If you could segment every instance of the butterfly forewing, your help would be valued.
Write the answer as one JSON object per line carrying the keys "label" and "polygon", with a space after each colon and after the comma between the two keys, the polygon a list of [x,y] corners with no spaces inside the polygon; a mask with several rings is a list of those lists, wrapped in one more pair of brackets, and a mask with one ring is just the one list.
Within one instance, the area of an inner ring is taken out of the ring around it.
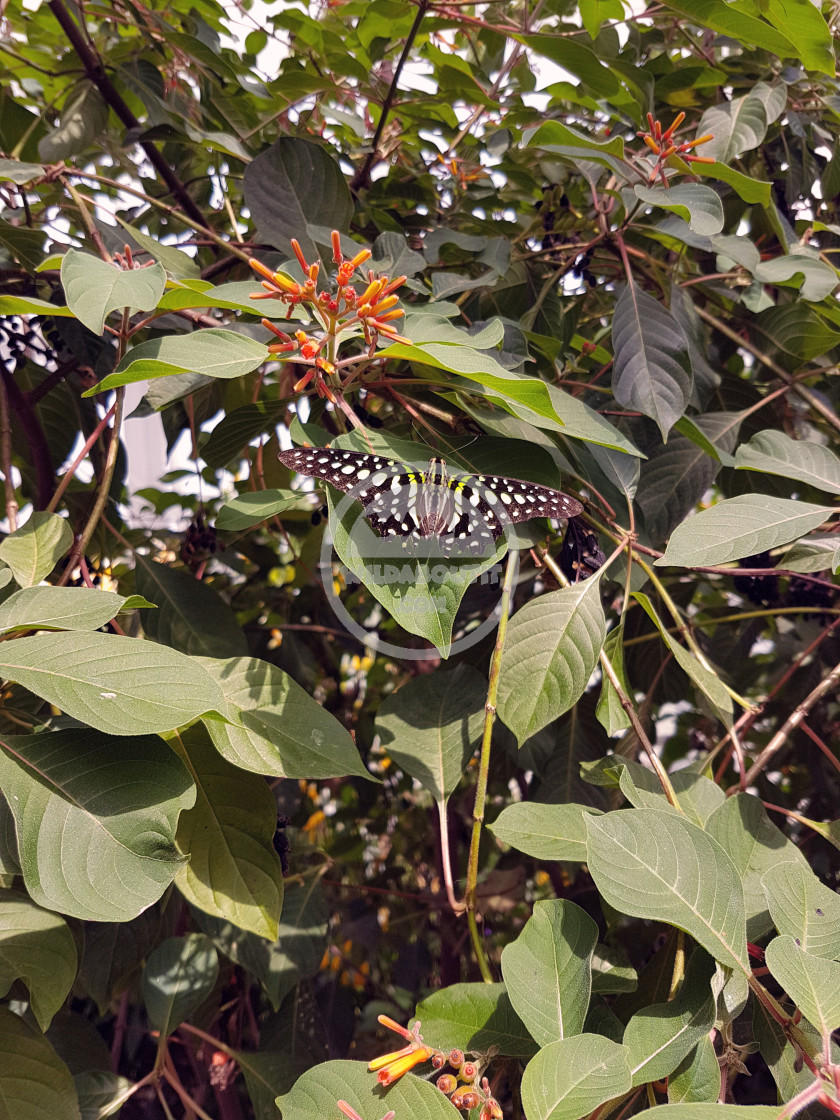
{"label": "butterfly forewing", "polygon": [[445,556],[456,553],[477,556],[492,550],[508,523],[524,521],[534,517],[573,518],[584,509],[576,499],[557,491],[524,481],[489,475],[448,476],[442,460],[432,459],[427,470],[418,470],[382,456],[351,451],[322,449],[297,449],[280,453],[280,461],[297,472],[319,478],[362,502],[367,520],[381,537],[406,539],[435,545]]}

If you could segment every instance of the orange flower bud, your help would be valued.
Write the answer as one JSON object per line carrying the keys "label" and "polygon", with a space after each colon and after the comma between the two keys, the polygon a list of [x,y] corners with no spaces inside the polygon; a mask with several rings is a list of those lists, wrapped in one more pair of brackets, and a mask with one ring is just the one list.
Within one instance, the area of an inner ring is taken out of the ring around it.
{"label": "orange flower bud", "polygon": [[464,1054],[462,1050],[458,1049],[454,1049],[449,1052],[448,1059],[449,1063],[453,1068],[458,1069],[460,1068],[464,1061]]}
{"label": "orange flower bud", "polygon": [[447,1095],[448,1095],[454,1091],[457,1085],[455,1077],[449,1074],[443,1074],[438,1079],[436,1083],[438,1089]]}
{"label": "orange flower bud", "polygon": [[302,253],[301,247],[296,239],[292,239],[290,243],[293,251],[304,273],[307,274],[309,270],[309,266]]}
{"label": "orange flower bud", "polygon": [[[343,260],[343,255],[340,242],[340,234],[338,230],[333,230],[331,233],[331,240],[333,251],[333,258],[335,263],[340,265]],[[340,1107],[342,1102],[338,1102]]]}
{"label": "orange flower bud", "polygon": [[364,304],[372,302],[380,293],[384,285],[384,280],[380,278],[369,283],[362,295],[358,297],[358,304]]}
{"label": "orange flower bud", "polygon": [[258,273],[265,279],[271,281],[274,277],[274,272],[260,261],[254,258],[251,258],[248,263],[251,268]]}
{"label": "orange flower bud", "polygon": [[399,297],[395,295],[390,295],[373,306],[372,313],[377,316],[382,312],[386,311],[399,302]]}
{"label": "orange flower bud", "polygon": [[387,1015],[382,1014],[378,1016],[378,1023],[399,1034],[403,1037],[416,1042],[416,1037],[414,1032],[396,1022]]}
{"label": "orange flower bud", "polygon": [[661,150],[659,146],[651,136],[645,135],[643,138],[645,143],[655,154],[659,155]]}
{"label": "orange flower bud", "polygon": [[663,135],[662,139],[667,140],[671,138],[676,130],[684,120],[686,115],[685,112],[680,112]]}

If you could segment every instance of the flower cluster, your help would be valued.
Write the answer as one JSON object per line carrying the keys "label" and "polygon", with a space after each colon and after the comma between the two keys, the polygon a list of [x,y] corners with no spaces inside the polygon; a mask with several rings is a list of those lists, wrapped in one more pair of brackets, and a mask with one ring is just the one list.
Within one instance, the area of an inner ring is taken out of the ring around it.
{"label": "flower cluster", "polygon": [[441,1070],[448,1065],[454,1073],[441,1073],[437,1080],[437,1087],[448,1096],[457,1109],[470,1110],[481,1107],[480,1120],[501,1120],[502,1112],[501,1107],[492,1095],[488,1079],[484,1077],[479,1080],[481,1064],[467,1058],[463,1051],[454,1049],[447,1053],[427,1045],[422,1039],[419,1020],[410,1030],[381,1014],[378,1022],[399,1034],[407,1041],[407,1045],[400,1050],[373,1059],[369,1064],[368,1070],[377,1072],[377,1082],[387,1087],[417,1065],[430,1061],[435,1070]]}
{"label": "flower cluster", "polygon": [[409,342],[396,332],[393,322],[404,315],[395,292],[406,280],[405,275],[392,279],[368,270],[364,289],[357,289],[352,282],[356,273],[371,256],[370,250],[363,249],[350,259],[345,259],[341,248],[339,231],[332,231],[333,259],[337,267],[333,281],[328,288],[318,290],[320,262],[308,264],[298,242],[293,239],[291,245],[305,278],[301,284],[282,272],[275,272],[253,258],[248,263],[261,277],[262,291],[251,295],[251,299],[275,299],[287,305],[287,320],[295,306],[306,305],[322,329],[318,337],[313,337],[298,329],[293,337],[264,318],[261,323],[279,339],[267,348],[274,354],[297,352],[297,360],[313,367],[293,387],[299,392],[314,378],[319,394],[335,401],[323,375],[335,378],[336,340],[339,334],[353,328],[361,328],[369,355],[373,356],[381,335],[390,342]]}
{"label": "flower cluster", "polygon": [[694,162],[712,164],[716,161],[712,158],[690,154],[692,149],[713,139],[713,134],[707,134],[692,141],[674,142],[674,134],[685,118],[685,112],[680,112],[669,127],[664,131],[661,122],[650,113],[647,114],[648,130],[637,132],[637,136],[641,138],[656,158],[649,177],[650,184],[659,176],[664,186],[668,186],[663,166],[675,157],[687,165]]}

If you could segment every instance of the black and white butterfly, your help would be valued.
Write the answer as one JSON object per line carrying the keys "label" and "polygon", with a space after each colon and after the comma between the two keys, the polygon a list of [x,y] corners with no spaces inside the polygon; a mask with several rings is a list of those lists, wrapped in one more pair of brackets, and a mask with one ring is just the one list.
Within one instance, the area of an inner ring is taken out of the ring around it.
{"label": "black and white butterfly", "polygon": [[443,555],[479,556],[491,551],[509,524],[541,516],[553,519],[575,518],[584,510],[580,502],[564,493],[525,481],[495,476],[466,474],[449,475],[443,459],[433,458],[425,471],[379,455],[342,450],[312,448],[283,451],[278,457],[283,464],[298,473],[319,478],[362,503],[367,520],[381,537],[434,544]]}

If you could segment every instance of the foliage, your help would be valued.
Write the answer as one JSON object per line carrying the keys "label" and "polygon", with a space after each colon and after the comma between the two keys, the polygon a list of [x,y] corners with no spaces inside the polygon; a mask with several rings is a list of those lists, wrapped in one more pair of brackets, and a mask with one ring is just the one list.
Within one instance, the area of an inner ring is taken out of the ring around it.
{"label": "foliage", "polygon": [[[470,4],[454,0],[330,0],[325,4],[220,5],[214,0],[56,0],[3,8],[0,455],[6,519],[0,550],[0,892],[0,1094],[9,1117],[273,1117],[302,1120],[477,1116],[564,1120],[668,1108],[670,1119],[840,1111],[834,1031],[840,1027],[838,520],[840,311],[834,262],[840,247],[840,97],[833,58],[837,8],[804,0],[668,0],[645,11],[618,0]],[[429,461],[571,492],[587,504],[562,543],[546,519],[521,523],[480,562],[383,552],[349,496],[317,490],[277,455],[292,444],[366,451],[416,466]],[[177,469],[138,486],[127,459],[160,421]],[[406,1043],[391,1054],[379,1015]],[[126,398],[145,383],[128,430]]]}

